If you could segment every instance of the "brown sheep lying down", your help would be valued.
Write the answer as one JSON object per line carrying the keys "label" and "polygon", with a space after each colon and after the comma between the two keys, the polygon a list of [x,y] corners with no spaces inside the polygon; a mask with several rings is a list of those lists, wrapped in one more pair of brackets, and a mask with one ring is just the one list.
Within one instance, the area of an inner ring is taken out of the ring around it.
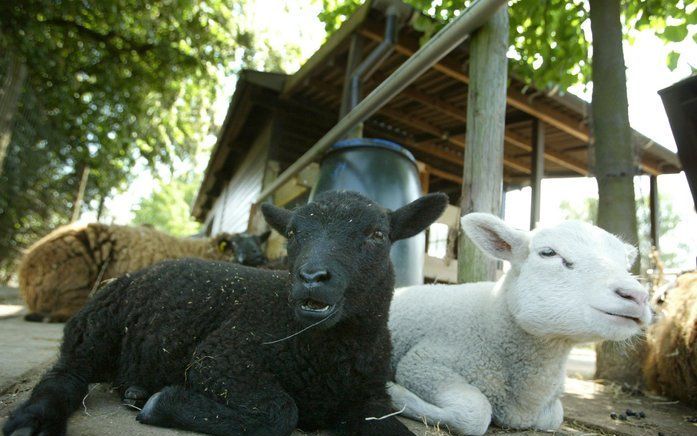
{"label": "brown sheep lying down", "polygon": [[667,290],[658,308],[660,319],[647,331],[647,354],[644,366],[644,373],[648,387],[660,394],[677,399],[685,403],[697,406],[697,272],[693,271],[680,276],[675,285]]}
{"label": "brown sheep lying down", "polygon": [[260,236],[222,233],[213,238],[178,238],[146,226],[128,226],[93,223],[85,225],[70,225],[60,227],[32,245],[26,252],[19,266],[19,284],[21,293],[31,312],[24,318],[29,321],[50,322],[64,322],[83,307],[91,293],[97,288],[100,282],[132,272],[166,259],[193,257],[215,260],[226,260],[250,266],[257,266],[267,261],[260,248],[269,236],[268,232]]}

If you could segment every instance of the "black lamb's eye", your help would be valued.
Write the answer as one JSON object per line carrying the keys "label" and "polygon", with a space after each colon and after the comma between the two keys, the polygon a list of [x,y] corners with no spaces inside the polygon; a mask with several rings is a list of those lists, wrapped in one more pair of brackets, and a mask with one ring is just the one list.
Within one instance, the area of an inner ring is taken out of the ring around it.
{"label": "black lamb's eye", "polygon": [[542,257],[552,257],[557,255],[556,251],[550,248],[545,248],[538,252],[538,254]]}
{"label": "black lamb's eye", "polygon": [[379,230],[376,230],[371,233],[370,238],[377,240],[384,240],[385,238],[385,236],[383,232]]}
{"label": "black lamb's eye", "polygon": [[294,238],[295,234],[295,231],[291,229],[287,231],[286,236],[287,239],[291,239]]}

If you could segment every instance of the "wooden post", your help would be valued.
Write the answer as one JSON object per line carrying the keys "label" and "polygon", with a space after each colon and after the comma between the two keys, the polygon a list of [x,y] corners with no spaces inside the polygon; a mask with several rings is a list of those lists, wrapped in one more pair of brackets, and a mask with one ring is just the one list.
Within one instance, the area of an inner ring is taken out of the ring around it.
{"label": "wooden post", "polygon": [[532,124],[532,150],[531,201],[530,230],[534,229],[537,225],[540,219],[541,184],[544,176],[545,131],[544,123],[535,117]]}
{"label": "wooden post", "polygon": [[[489,22],[474,33],[471,40],[469,70],[470,81],[468,92],[466,144],[464,161],[461,206],[461,215],[473,212],[487,212],[498,216],[500,212],[503,176],[503,156],[507,79],[508,19],[508,8],[504,6],[492,16]],[[486,256],[461,232],[458,245],[458,282],[468,282],[494,280],[496,273],[496,262]]]}
{"label": "wooden post", "polygon": [[657,180],[657,176],[651,174],[650,179],[650,193],[649,197],[650,215],[650,233],[652,245],[657,249],[659,249],[659,241],[660,235],[659,230],[660,222],[659,199]]}

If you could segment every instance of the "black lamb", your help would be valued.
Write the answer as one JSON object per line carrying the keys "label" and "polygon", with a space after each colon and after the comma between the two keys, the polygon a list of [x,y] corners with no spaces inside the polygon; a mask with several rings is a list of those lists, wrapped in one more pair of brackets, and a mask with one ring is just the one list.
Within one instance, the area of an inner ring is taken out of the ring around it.
{"label": "black lamb", "polygon": [[85,397],[89,383],[112,381],[128,404],[148,399],[136,419],[142,423],[219,435],[289,435],[297,426],[304,430],[331,429],[346,435],[406,435],[412,433],[393,416],[375,420],[392,413],[386,389],[391,348],[387,320],[395,280],[389,256],[392,242],[416,235],[440,216],[448,201],[444,194],[429,194],[393,212],[354,192],[330,192],[291,212],[265,203],[262,210],[268,223],[288,238],[288,271],[261,270],[228,263],[190,259],[167,261],[123,277],[105,286],[66,326],[59,360],[35,387],[28,401],[14,411],[4,426],[4,435],[64,435],[68,418]]}

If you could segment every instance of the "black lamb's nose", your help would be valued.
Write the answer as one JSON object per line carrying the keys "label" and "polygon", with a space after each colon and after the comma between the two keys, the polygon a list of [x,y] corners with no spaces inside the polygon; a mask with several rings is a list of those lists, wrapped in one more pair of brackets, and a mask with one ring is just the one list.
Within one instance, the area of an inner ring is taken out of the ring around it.
{"label": "black lamb's nose", "polygon": [[328,281],[331,277],[330,273],[326,269],[305,267],[300,270],[299,274],[303,281],[307,284],[317,284],[323,282]]}

